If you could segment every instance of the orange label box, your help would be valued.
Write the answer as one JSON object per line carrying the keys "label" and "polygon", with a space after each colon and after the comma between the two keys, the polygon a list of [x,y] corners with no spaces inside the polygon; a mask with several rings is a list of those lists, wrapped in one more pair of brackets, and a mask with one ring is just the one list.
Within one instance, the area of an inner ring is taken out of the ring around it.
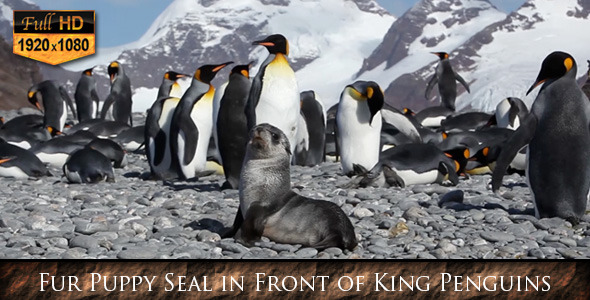
{"label": "orange label box", "polygon": [[96,41],[95,36],[95,11],[57,11],[37,10],[35,11],[13,11],[13,53],[46,63],[55,65],[90,55],[94,54]]}

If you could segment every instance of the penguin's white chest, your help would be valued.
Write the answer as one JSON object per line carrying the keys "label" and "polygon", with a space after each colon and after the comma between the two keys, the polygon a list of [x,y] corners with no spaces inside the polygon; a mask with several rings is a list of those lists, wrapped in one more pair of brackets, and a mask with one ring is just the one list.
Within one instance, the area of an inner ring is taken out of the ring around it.
{"label": "penguin's white chest", "polygon": [[419,173],[413,170],[399,170],[392,168],[393,171],[403,180],[406,187],[411,185],[422,184],[428,184],[438,182],[442,182],[443,176],[442,177],[437,169],[430,170],[423,173]]}
{"label": "penguin's white chest", "polygon": [[4,167],[0,166],[0,177],[11,177],[19,179],[27,179],[28,175],[23,171],[19,168],[15,166],[9,167]]}
{"label": "penguin's white chest", "polygon": [[300,100],[297,82],[293,71],[283,56],[274,60],[266,67],[262,80],[262,86],[259,101],[256,107],[256,124],[268,123],[280,129],[285,133],[289,140],[292,152],[296,144],[296,139],[298,119],[300,112]]}
{"label": "penguin's white chest", "polygon": [[60,117],[59,124],[60,128],[57,130],[62,131],[63,131],[66,122],[67,116],[67,105],[65,101],[63,101],[62,106],[62,113]]}
{"label": "penguin's white chest", "polygon": [[213,111],[212,102],[213,94],[207,94],[194,105],[190,115],[192,121],[198,129],[198,136],[195,154],[188,164],[183,164],[185,144],[187,141],[185,134],[181,129],[178,140],[181,163],[181,169],[186,178],[194,178],[198,172],[204,171],[206,167],[207,152],[212,132],[212,115]]}
{"label": "penguin's white chest", "polygon": [[57,168],[62,168],[63,166],[66,162],[70,154],[66,153],[49,153],[39,152],[41,153],[36,153],[36,155],[43,163],[47,163]]}
{"label": "penguin's white chest", "polygon": [[344,93],[341,98],[338,109],[337,118],[337,122],[339,138],[338,140],[341,154],[343,173],[346,174],[353,171],[353,164],[358,164],[370,170],[378,161],[380,150],[380,133],[382,125],[382,119],[381,112],[375,114],[371,123],[369,123],[370,117],[370,112],[366,101],[357,101],[352,98],[348,94]]}

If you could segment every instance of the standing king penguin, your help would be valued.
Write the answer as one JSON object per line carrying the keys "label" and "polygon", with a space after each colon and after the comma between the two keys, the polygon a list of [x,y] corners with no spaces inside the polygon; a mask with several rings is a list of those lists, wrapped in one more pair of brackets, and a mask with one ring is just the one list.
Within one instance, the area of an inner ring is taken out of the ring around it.
{"label": "standing king penguin", "polygon": [[99,99],[96,88],[96,82],[93,76],[92,72],[93,68],[90,68],[83,71],[76,87],[74,97],[76,106],[78,121],[81,122],[92,119],[97,118],[98,111]]}
{"label": "standing king penguin", "polygon": [[338,132],[338,143],[341,159],[343,173],[349,176],[354,175],[355,171],[353,165],[357,164],[368,170],[372,169],[377,163],[379,159],[380,150],[380,135],[382,124],[382,117],[380,111],[384,103],[384,96],[382,91],[378,84],[372,81],[357,81],[350,85],[346,86],[340,97],[336,120]]}
{"label": "standing king penguin", "polygon": [[177,174],[177,170],[172,169],[172,154],[170,144],[170,128],[172,117],[180,99],[175,97],[166,97],[164,96],[157,99],[148,112],[146,120],[145,131],[146,153],[152,176],[157,179],[165,179],[174,178]]}
{"label": "standing king penguin", "polygon": [[536,87],[543,84],[531,108],[531,112],[512,136],[502,150],[498,159],[492,177],[492,190],[497,192],[501,184],[504,173],[517,152],[528,143],[526,176],[531,189],[535,206],[535,214],[537,218],[560,217],[576,224],[585,213],[590,185],[590,103],[576,82],[577,65],[573,57],[565,52],[553,52],[544,59],[538,77],[527,93],[531,92]]}
{"label": "standing king penguin", "polygon": [[132,108],[132,94],[130,82],[124,71],[123,66],[118,61],[114,61],[109,64],[107,70],[110,78],[111,86],[111,90],[109,95],[104,102],[101,113],[101,118],[105,119],[112,105],[112,116],[115,121],[128,124],[133,127],[131,114]]}
{"label": "standing king penguin", "polygon": [[440,60],[438,65],[437,65],[435,73],[429,82],[426,89],[425,96],[428,99],[434,85],[438,83],[438,88],[441,99],[441,105],[455,111],[455,101],[457,94],[457,88],[456,81],[459,81],[469,93],[470,90],[468,85],[461,76],[452,69],[449,58],[449,54],[445,52],[433,52],[433,54],[437,55]]}
{"label": "standing king penguin", "polygon": [[[32,86],[28,92],[28,101],[39,109],[39,110],[44,111],[44,115],[43,119],[44,127],[52,127],[59,131],[63,131],[67,116],[67,107],[69,106],[75,118],[76,114],[71,99],[64,88],[52,80],[47,80]],[[42,110],[38,97],[39,93],[41,95],[43,106]]]}
{"label": "standing king penguin", "polygon": [[263,63],[253,81],[250,92],[246,109],[246,113],[248,120],[248,128],[250,129],[259,124],[268,123],[278,128],[285,133],[290,143],[291,149],[290,149],[293,154],[296,144],[296,137],[298,120],[300,113],[300,98],[295,74],[289,64],[287,58],[289,51],[289,45],[287,40],[283,35],[277,34],[273,34],[262,40],[253,42],[253,45],[262,45],[269,51],[269,55]]}
{"label": "standing king penguin", "polygon": [[164,75],[162,82],[159,88],[158,94],[156,99],[160,99],[164,97],[178,97],[178,98],[182,97],[182,89],[177,82],[178,79],[188,76],[189,75],[182,74],[172,71],[167,71]]}
{"label": "standing king penguin", "polygon": [[305,91],[300,94],[301,100],[301,112],[305,119],[306,128],[298,128],[298,130],[307,130],[309,141],[308,150],[305,155],[305,160],[299,163],[306,166],[314,166],[322,163],[325,159],[325,142],[326,136],[325,132],[326,124],[326,116],[324,112],[324,108],[322,103],[318,98],[315,92],[311,90]]}
{"label": "standing king penguin", "polygon": [[207,152],[212,133],[213,123],[212,117],[213,113],[213,109],[212,105],[215,89],[211,83],[217,73],[226,66],[234,62],[227,62],[219,65],[204,65],[197,69],[193,77],[191,85],[183,95],[174,111],[170,127],[170,143],[173,156],[173,166],[178,172],[179,177],[184,180],[191,179],[198,177],[199,173],[205,171],[207,156]]}
{"label": "standing king penguin", "polygon": [[249,77],[249,71],[250,65],[237,65],[231,71],[228,83],[222,98],[221,97],[217,123],[218,149],[222,160],[226,181],[221,188],[238,189],[242,165],[246,151],[246,145],[249,139],[249,135],[246,116],[244,112],[248,98],[251,84]]}

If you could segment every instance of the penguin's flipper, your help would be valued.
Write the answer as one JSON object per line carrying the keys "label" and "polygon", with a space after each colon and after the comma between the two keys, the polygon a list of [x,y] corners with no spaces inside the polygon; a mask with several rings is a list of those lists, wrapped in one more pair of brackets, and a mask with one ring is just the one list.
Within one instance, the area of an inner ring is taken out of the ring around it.
{"label": "penguin's flipper", "polygon": [[[245,112],[247,119],[247,125],[248,131],[256,125],[256,107],[258,104],[262,89],[262,80],[257,75],[252,81],[252,85],[251,85],[249,97],[245,107]],[[261,70],[260,72],[265,70]]]}
{"label": "penguin's flipper", "polygon": [[154,140],[155,144],[155,151],[154,164],[157,165],[161,164],[163,159],[164,159],[165,150],[167,143],[167,138],[166,133],[162,130],[160,129],[155,136]]}
{"label": "penguin's flipper", "polygon": [[464,86],[468,93],[470,93],[470,90],[468,85],[465,81],[458,73],[454,72],[456,80],[458,81]]}
{"label": "penguin's flipper", "polygon": [[492,191],[497,192],[501,185],[503,177],[508,167],[518,152],[526,145],[530,142],[534,135],[537,125],[537,119],[535,115],[531,113],[525,118],[520,126],[508,140],[504,145],[496,161],[496,166],[492,175]]}
{"label": "penguin's flipper", "polygon": [[[91,98],[94,103],[96,103],[96,107],[98,108],[98,107],[100,100],[98,95],[96,89],[92,89],[91,92]],[[99,114],[100,113],[97,109],[95,117],[93,115],[92,118],[96,118],[100,117]]]}
{"label": "penguin's flipper", "polygon": [[100,118],[102,119],[106,119],[106,116],[109,109],[112,104],[114,103],[115,99],[114,95],[111,93],[105,100],[102,108]]}
{"label": "penguin's flipper", "polygon": [[384,166],[383,169],[383,173],[385,177],[386,183],[391,187],[398,187],[403,188],[405,187],[405,183],[401,177],[392,169],[388,166]]}
{"label": "penguin's flipper", "polygon": [[430,80],[426,88],[425,94],[425,98],[428,99],[431,92],[435,84],[436,85],[438,82],[438,78],[436,74],[434,74],[432,78]]}
{"label": "penguin's flipper", "polygon": [[458,184],[459,180],[457,173],[456,168],[448,163],[448,161],[441,161],[439,164],[439,171],[443,171],[441,169],[445,171],[440,173],[447,173],[449,181],[451,182],[454,187]]}
{"label": "penguin's flipper", "polygon": [[189,121],[180,123],[180,132],[184,133],[184,151],[183,164],[188,166],[193,159],[195,155],[198,141],[199,134],[198,129],[194,123],[190,119]]}
{"label": "penguin's flipper", "polygon": [[511,105],[509,111],[509,123],[511,127],[514,127],[516,125],[514,124],[516,119],[520,111],[520,108],[516,105],[513,104],[513,101],[510,101],[509,99],[509,101]]}
{"label": "penguin's flipper", "polygon": [[63,86],[59,86],[59,91],[63,99],[66,101],[67,105],[72,113],[75,120],[76,118],[77,120],[77,114],[76,109],[74,109],[73,103],[67,92]]}

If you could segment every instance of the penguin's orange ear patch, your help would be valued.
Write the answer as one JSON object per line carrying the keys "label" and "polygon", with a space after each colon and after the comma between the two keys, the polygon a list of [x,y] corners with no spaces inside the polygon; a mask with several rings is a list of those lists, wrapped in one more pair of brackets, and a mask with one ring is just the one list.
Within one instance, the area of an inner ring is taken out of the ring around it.
{"label": "penguin's orange ear patch", "polygon": [[469,158],[470,157],[470,153],[469,149],[465,149],[463,153],[465,158]]}
{"label": "penguin's orange ear patch", "polygon": [[201,77],[201,70],[199,69],[197,69],[194,75],[194,78],[198,80],[202,80],[200,79]]}
{"label": "penguin's orange ear patch", "polygon": [[241,70],[241,73],[244,77],[249,78],[249,72],[246,70]]}
{"label": "penguin's orange ear patch", "polygon": [[448,134],[445,132],[440,133],[442,134],[442,136],[443,140],[448,138]]}
{"label": "penguin's orange ear patch", "polygon": [[164,78],[168,80],[170,80],[170,76],[169,72],[167,72],[164,74]]}
{"label": "penguin's orange ear patch", "polygon": [[460,168],[460,163],[456,160],[454,160],[456,172],[458,172]]}
{"label": "penguin's orange ear patch", "polygon": [[367,96],[368,98],[372,98],[374,93],[374,91],[372,87],[368,87],[367,90]]}
{"label": "penguin's orange ear patch", "polygon": [[569,58],[569,57],[564,60],[564,64],[566,68],[567,71],[570,71],[573,66],[573,62],[572,58]]}
{"label": "penguin's orange ear patch", "polygon": [[483,155],[487,157],[489,153],[489,147],[485,147],[482,152]]}

